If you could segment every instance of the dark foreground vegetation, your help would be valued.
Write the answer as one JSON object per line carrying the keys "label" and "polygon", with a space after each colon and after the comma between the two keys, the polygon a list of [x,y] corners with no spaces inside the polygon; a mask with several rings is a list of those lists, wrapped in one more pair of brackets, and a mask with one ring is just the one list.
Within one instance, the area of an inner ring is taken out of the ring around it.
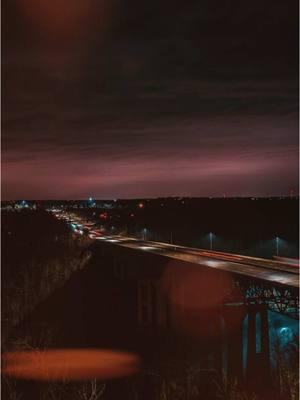
{"label": "dark foreground vegetation", "polygon": [[24,209],[15,212],[2,212],[2,254],[1,259],[2,269],[2,340],[4,345],[8,334],[12,327],[22,320],[34,307],[68,279],[74,271],[83,267],[89,258],[89,254],[86,250],[89,242],[88,238],[75,237],[67,225],[59,221],[44,210],[35,211]]}

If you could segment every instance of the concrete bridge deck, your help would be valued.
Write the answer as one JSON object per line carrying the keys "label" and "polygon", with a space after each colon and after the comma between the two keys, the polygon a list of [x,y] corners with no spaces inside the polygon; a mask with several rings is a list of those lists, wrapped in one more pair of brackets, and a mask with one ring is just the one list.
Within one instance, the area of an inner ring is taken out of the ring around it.
{"label": "concrete bridge deck", "polygon": [[112,236],[95,236],[91,235],[92,239],[99,240],[118,246],[134,249],[138,251],[156,254],[172,259],[180,260],[201,266],[225,271],[231,273],[237,274],[275,284],[292,288],[299,288],[299,268],[296,266],[291,266],[287,264],[271,260],[257,258],[239,255],[204,250],[158,242],[146,241],[134,238],[116,235]]}
{"label": "concrete bridge deck", "polygon": [[121,235],[111,235],[93,234],[93,227],[94,223],[89,223],[65,214],[61,214],[56,216],[64,220],[68,223],[80,224],[80,226],[88,230],[90,238],[96,241],[108,242],[117,246],[134,249],[141,252],[147,252],[160,255],[168,258],[187,262],[201,266],[220,270],[279,286],[299,290],[299,265],[291,265],[287,263],[275,260],[252,257],[242,255],[206,250],[159,242],[149,241]]}

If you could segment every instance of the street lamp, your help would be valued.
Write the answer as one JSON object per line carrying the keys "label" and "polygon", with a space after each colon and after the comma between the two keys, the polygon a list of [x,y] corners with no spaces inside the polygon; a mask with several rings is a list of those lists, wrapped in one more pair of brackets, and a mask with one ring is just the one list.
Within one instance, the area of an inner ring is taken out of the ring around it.
{"label": "street lamp", "polygon": [[90,196],[87,201],[86,207],[87,206],[89,209],[91,207],[93,200],[92,196],[91,198]]}
{"label": "street lamp", "polygon": [[276,255],[278,258],[279,252],[279,237],[278,236],[275,238],[276,242]]}
{"label": "street lamp", "polygon": [[146,241],[147,237],[146,238],[147,232],[147,228],[144,228],[143,231],[143,240]]}
{"label": "street lamp", "polygon": [[209,233],[210,247],[210,251],[212,251],[213,247],[213,233],[211,232]]}

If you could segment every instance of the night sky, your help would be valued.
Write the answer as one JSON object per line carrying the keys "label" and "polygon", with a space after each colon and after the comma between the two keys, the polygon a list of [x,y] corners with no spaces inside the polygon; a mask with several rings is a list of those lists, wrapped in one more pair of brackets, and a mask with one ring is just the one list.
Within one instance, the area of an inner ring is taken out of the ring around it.
{"label": "night sky", "polygon": [[174,196],[256,196],[287,195],[298,190],[298,0],[264,0],[242,1],[200,0],[179,1],[173,0],[2,0],[2,199],[58,199],[111,198]]}

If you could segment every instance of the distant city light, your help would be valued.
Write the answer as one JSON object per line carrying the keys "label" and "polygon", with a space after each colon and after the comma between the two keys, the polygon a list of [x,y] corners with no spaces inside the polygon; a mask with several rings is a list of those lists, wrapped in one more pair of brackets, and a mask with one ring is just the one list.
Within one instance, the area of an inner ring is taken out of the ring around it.
{"label": "distant city light", "polygon": [[138,206],[140,209],[144,208],[144,202],[143,204],[142,202],[138,204]]}

